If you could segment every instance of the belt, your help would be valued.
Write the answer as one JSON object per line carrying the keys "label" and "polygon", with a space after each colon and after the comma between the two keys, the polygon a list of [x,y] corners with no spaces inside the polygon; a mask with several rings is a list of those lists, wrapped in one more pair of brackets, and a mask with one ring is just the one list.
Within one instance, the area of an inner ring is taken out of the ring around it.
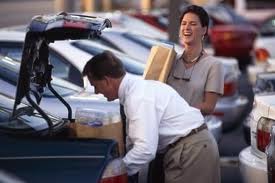
{"label": "belt", "polygon": [[169,147],[173,147],[180,141],[197,133],[205,129],[208,129],[207,125],[205,124],[207,123],[203,123],[202,125],[197,128],[193,129],[192,129],[190,133],[183,137],[181,137],[174,142],[169,145]]}
{"label": "belt", "polygon": [[197,128],[191,130],[191,132],[186,136],[184,137],[187,137],[197,133],[205,129],[208,129],[207,125],[205,124],[207,123],[203,123],[202,125]]}

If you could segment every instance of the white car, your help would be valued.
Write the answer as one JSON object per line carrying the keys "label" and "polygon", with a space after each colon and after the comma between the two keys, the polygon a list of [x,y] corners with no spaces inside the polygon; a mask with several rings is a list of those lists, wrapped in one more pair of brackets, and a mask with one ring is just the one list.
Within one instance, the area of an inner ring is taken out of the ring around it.
{"label": "white car", "polygon": [[83,13],[86,15],[107,18],[112,22],[112,27],[115,28],[121,28],[125,29],[129,32],[131,32],[135,33],[154,38],[167,40],[168,38],[168,34],[143,21],[139,19],[126,14],[120,11],[116,11],[114,12],[89,12]]}
{"label": "white car", "polygon": [[268,182],[267,175],[267,160],[265,150],[270,141],[271,126],[275,124],[275,93],[271,93],[263,95],[256,95],[254,101],[254,105],[253,109],[248,117],[247,121],[248,121],[250,125],[251,137],[251,146],[248,147],[242,150],[239,155],[240,166],[239,166],[244,183],[251,183]]}
{"label": "white car", "polygon": [[[142,75],[145,65],[126,55],[103,45],[90,41],[90,46],[88,51],[83,51],[81,47],[77,49],[77,43],[78,39],[74,41],[57,41],[51,44],[50,45],[49,55],[49,59],[51,63],[54,67],[53,71],[53,75],[73,83],[81,87],[90,87],[87,79],[83,79],[81,73],[87,61],[91,59],[95,55],[105,50],[109,50],[113,52],[123,63],[127,72],[134,75]],[[0,54],[19,60],[21,60],[25,34],[24,32],[10,31],[3,30],[5,31],[0,31]]]}
{"label": "white car", "polygon": [[[115,113],[119,113],[119,102],[117,101],[112,102],[108,102],[104,96],[99,94],[95,94],[90,92],[85,91],[84,89],[76,85],[59,78],[53,76],[52,84],[53,88],[69,103],[72,109],[72,117],[75,118],[75,111],[79,108],[88,108],[95,109],[99,111],[107,111]],[[6,56],[0,56],[0,87],[1,85],[0,93],[10,97],[14,98],[16,93],[16,86],[19,73],[20,62],[14,60]],[[63,118],[68,118],[68,113],[64,105],[56,98],[52,92],[50,92],[48,88],[44,88],[46,89],[43,94],[44,99],[42,100],[40,104],[43,108],[47,109],[50,113]]]}
{"label": "white car", "polygon": [[274,72],[275,70],[275,20],[275,16],[273,16],[265,20],[260,29],[258,36],[255,41],[254,44],[254,64],[249,66],[248,66],[247,70],[248,74],[248,77],[251,84],[254,85],[256,81],[257,73],[268,72]]}

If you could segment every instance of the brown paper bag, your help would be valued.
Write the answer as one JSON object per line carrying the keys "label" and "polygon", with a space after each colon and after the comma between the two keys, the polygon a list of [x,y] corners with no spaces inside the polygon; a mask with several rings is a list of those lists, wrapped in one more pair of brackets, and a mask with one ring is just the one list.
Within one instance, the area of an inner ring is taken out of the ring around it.
{"label": "brown paper bag", "polygon": [[147,61],[143,76],[144,79],[151,80],[157,80],[165,83],[166,81],[172,66],[174,60],[176,56],[176,53],[173,47],[167,47],[163,45],[156,45],[151,48],[151,51]]}
{"label": "brown paper bag", "polygon": [[79,123],[75,122],[70,124],[70,127],[72,131],[73,136],[77,138],[91,138],[108,139],[112,139],[117,141],[118,142],[119,150],[119,154],[122,155],[124,154],[124,147],[123,138],[122,123],[120,122],[113,123],[101,126],[102,127],[93,127]]}

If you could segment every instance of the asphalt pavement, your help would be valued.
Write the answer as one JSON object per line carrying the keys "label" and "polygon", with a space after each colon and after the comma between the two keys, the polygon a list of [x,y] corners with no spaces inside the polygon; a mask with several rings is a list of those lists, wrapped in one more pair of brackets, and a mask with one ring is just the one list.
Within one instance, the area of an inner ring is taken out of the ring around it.
{"label": "asphalt pavement", "polygon": [[245,141],[243,134],[242,121],[243,123],[244,118],[248,115],[252,108],[253,100],[254,96],[253,94],[251,85],[248,82],[247,77],[245,73],[242,73],[240,80],[239,86],[240,94],[248,97],[249,101],[249,103],[247,107],[245,112],[242,115],[241,119],[236,123],[237,125],[230,131],[224,132],[220,142],[219,143],[219,150],[221,158],[221,175],[222,183],[243,183],[240,172],[238,164],[238,156],[241,150],[248,146],[249,146]]}

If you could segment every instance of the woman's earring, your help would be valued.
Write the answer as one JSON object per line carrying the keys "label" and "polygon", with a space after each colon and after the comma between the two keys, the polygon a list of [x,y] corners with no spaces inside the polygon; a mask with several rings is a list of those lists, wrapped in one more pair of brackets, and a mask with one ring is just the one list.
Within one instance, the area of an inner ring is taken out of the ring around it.
{"label": "woman's earring", "polygon": [[205,37],[205,35],[203,35],[201,39],[203,41]]}

